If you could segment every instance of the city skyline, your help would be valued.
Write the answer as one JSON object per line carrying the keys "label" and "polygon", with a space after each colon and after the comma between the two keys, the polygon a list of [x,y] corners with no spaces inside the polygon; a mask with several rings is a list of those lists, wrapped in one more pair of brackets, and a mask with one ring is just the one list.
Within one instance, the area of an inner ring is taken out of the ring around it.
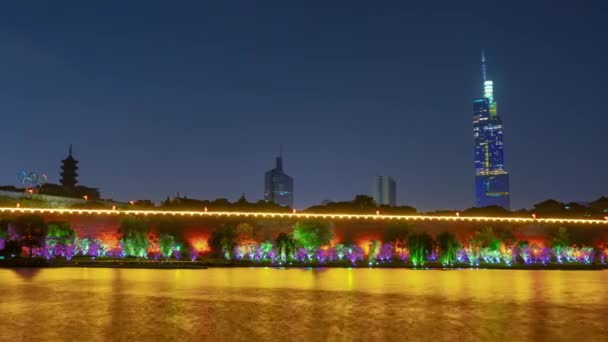
{"label": "city skyline", "polygon": [[[508,165],[511,175],[512,209],[519,209],[548,198],[569,202],[596,198],[608,192],[604,176],[608,167],[601,142],[607,119],[601,95],[608,69],[603,61],[607,48],[600,44],[605,20],[598,8],[583,8],[569,22],[571,8],[551,2],[551,14],[540,4],[526,5],[440,7],[397,4],[372,9],[358,2],[347,13],[320,3],[301,8],[268,8],[265,12],[248,3],[232,9],[194,4],[189,11],[127,5],[118,10],[110,5],[97,13],[113,12],[113,26],[81,5],[43,5],[33,10],[11,3],[2,13],[4,52],[0,59],[0,94],[6,132],[2,137],[0,184],[14,184],[18,170],[36,170],[48,174],[50,182],[58,183],[58,161],[64,158],[68,143],[74,143],[79,161],[80,183],[100,186],[103,197],[124,200],[148,198],[158,201],[175,192],[198,198],[238,198],[243,192],[252,200],[261,199],[260,176],[268,167],[269,151],[284,142],[291,175],[300,183],[295,206],[300,209],[325,199],[348,200],[358,193],[369,194],[369,181],[375,174],[389,174],[399,180],[400,202],[425,210],[474,206],[471,154],[470,101],[479,95],[479,50],[485,46],[502,111],[508,119],[505,124]],[[286,10],[291,23],[287,34],[279,12]],[[26,15],[32,19],[33,26],[16,19]],[[261,20],[265,25],[251,26]]]}

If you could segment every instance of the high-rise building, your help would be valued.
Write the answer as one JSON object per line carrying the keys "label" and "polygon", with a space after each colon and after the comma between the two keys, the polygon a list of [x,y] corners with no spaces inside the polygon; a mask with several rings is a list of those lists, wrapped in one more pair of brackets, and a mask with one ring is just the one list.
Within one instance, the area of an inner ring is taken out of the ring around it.
{"label": "high-rise building", "polygon": [[293,178],[284,173],[282,157],[280,154],[276,159],[276,166],[265,173],[265,188],[264,197],[265,201],[275,203],[282,206],[293,207],[293,191],[294,183]]}
{"label": "high-rise building", "polygon": [[69,148],[69,153],[66,159],[62,160],[62,164],[61,169],[62,169],[60,182],[62,186],[68,189],[74,189],[76,186],[78,181],[77,180],[78,161],[72,157],[72,146],[70,143]]}
{"label": "high-rise building", "polygon": [[482,51],[482,63],[483,97],[473,102],[474,155],[476,199],[476,207],[499,206],[506,209],[510,208],[509,173],[505,170],[503,144],[503,131],[502,120],[497,110],[497,105],[493,95],[493,82],[487,79],[486,60]]}
{"label": "high-rise building", "polygon": [[373,187],[373,195],[375,202],[379,205],[383,205],[396,206],[396,183],[391,177],[387,176],[376,176],[374,180]]}

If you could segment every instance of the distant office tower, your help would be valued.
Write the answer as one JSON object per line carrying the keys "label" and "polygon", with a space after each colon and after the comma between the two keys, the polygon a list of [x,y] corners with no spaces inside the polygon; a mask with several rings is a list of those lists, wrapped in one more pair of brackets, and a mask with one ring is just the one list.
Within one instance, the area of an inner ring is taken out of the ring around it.
{"label": "distant office tower", "polygon": [[78,161],[72,157],[72,146],[70,143],[69,148],[69,154],[66,159],[62,160],[62,164],[61,169],[62,169],[60,182],[63,187],[68,189],[72,189],[76,187],[78,181],[77,180]]}
{"label": "distant office tower", "polygon": [[276,167],[273,169],[265,173],[265,190],[264,197],[265,201],[274,203],[288,207],[293,207],[293,178],[283,172],[283,168],[282,155],[276,158]]}
{"label": "distant office tower", "polygon": [[503,139],[503,130],[501,118],[497,111],[497,104],[493,96],[493,81],[487,80],[485,56],[482,51],[483,97],[473,102],[474,150],[476,201],[476,207],[499,206],[509,210],[510,206],[509,175],[504,166]]}
{"label": "distant office tower", "polygon": [[373,195],[374,199],[377,204],[382,205],[396,206],[396,183],[391,177],[387,176],[376,176],[374,180],[373,189]]}

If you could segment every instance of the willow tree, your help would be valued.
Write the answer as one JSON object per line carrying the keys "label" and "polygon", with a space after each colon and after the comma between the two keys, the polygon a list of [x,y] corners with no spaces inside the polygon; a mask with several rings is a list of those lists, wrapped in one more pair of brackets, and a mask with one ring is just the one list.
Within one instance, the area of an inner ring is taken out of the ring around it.
{"label": "willow tree", "polygon": [[237,244],[237,232],[235,227],[231,225],[223,225],[213,231],[208,241],[208,243],[213,253],[217,256],[222,256],[227,259],[231,259],[234,249]]}
{"label": "willow tree", "polygon": [[283,260],[293,259],[296,248],[296,242],[293,237],[285,233],[280,233],[276,238],[276,242],[277,254]]}
{"label": "willow tree", "polygon": [[159,238],[159,244],[160,252],[165,259],[169,259],[173,254],[174,250],[176,247],[176,241],[174,236],[169,234],[161,234]]}
{"label": "willow tree", "polygon": [[457,255],[462,246],[457,239],[455,235],[449,232],[444,232],[440,234],[436,238],[439,255],[442,265],[451,265],[456,261]]}
{"label": "willow tree", "polygon": [[126,218],[121,221],[120,229],[121,237],[120,241],[122,245],[123,251],[127,256],[146,257],[148,252],[148,248],[150,245],[148,235],[150,228],[146,222],[137,218]]}
{"label": "willow tree", "polygon": [[423,265],[427,259],[428,256],[432,253],[433,247],[433,239],[429,234],[425,233],[421,233],[417,234],[409,235],[407,242],[407,247],[409,251],[411,260],[414,265]]}

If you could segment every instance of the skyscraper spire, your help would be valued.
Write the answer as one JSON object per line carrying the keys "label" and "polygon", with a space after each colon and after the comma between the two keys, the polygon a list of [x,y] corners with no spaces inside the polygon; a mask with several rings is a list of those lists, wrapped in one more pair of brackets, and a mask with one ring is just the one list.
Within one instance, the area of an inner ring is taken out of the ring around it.
{"label": "skyscraper spire", "polygon": [[281,143],[280,145],[279,155],[276,159],[276,169],[282,171],[283,167],[282,156],[283,149],[283,145]]}
{"label": "skyscraper spire", "polygon": [[482,71],[483,85],[483,95],[484,97],[489,99],[491,104],[492,103],[494,102],[493,93],[493,83],[492,81],[487,79],[487,65],[485,55],[485,51],[486,50],[482,49],[481,64]]}
{"label": "skyscraper spire", "polygon": [[72,156],[72,144],[69,144],[69,156]]}
{"label": "skyscraper spire", "polygon": [[482,75],[483,81],[484,83],[487,79],[486,61],[485,56],[485,51],[486,50],[482,49],[482,55],[481,59],[482,63],[481,65],[482,71]]}

